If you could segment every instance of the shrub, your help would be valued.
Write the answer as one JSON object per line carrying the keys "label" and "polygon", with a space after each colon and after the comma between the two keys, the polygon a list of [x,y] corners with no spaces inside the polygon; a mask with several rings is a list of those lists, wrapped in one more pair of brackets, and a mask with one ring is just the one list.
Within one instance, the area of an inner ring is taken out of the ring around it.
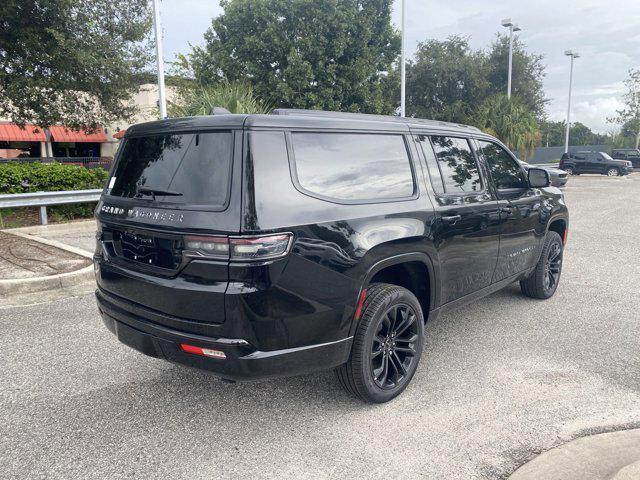
{"label": "shrub", "polygon": [[[12,162],[0,164],[0,194],[24,193],[50,191],[78,190],[104,188],[109,172],[101,168],[89,169],[74,165],[66,165],[58,163],[27,163]],[[66,205],[51,207],[50,211],[54,219],[61,220],[92,216],[95,203],[88,204]]]}

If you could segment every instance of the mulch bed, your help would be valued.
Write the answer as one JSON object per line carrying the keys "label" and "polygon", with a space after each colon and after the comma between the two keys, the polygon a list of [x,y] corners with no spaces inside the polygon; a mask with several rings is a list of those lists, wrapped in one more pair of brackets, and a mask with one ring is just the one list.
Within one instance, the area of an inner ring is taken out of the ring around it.
{"label": "mulch bed", "polygon": [[74,271],[87,266],[91,263],[90,259],[55,247],[8,233],[0,231],[0,279],[13,279],[28,278],[52,275]]}

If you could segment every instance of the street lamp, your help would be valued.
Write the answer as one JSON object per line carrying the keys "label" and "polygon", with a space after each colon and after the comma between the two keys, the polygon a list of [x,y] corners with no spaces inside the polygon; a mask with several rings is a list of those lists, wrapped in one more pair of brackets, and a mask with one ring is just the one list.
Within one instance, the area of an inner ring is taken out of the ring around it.
{"label": "street lamp", "polygon": [[565,145],[565,153],[568,153],[569,147],[570,122],[571,102],[572,90],[573,68],[575,59],[580,57],[579,53],[571,50],[565,51],[565,55],[571,58],[570,68],[569,91],[568,99],[567,118],[566,124]]}
{"label": "street lamp", "polygon": [[406,70],[405,47],[405,34],[406,12],[406,0],[401,0],[401,60],[401,111],[400,113],[401,117],[405,117],[406,109],[406,104],[405,100],[406,92]]}
{"label": "street lamp", "polygon": [[163,119],[167,116],[166,103],[164,73],[163,53],[162,42],[162,30],[160,18],[160,12],[158,2],[158,0],[152,0],[153,8],[153,23],[155,35],[157,70],[159,97],[158,103],[160,111],[160,118]]}
{"label": "street lamp", "polygon": [[510,31],[509,48],[508,71],[508,98],[511,98],[512,80],[512,69],[513,47],[513,36],[514,32],[521,31],[521,28],[516,24],[512,22],[510,18],[502,20],[501,25],[504,27],[508,27]]}

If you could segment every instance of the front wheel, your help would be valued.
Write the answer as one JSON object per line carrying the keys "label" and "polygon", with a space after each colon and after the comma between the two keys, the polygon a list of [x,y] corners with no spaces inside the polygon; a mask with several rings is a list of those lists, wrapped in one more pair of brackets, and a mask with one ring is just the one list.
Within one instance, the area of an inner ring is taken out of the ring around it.
{"label": "front wheel", "polygon": [[424,340],[424,318],[420,304],[415,296],[405,288],[388,284],[373,284],[368,290],[355,336],[349,361],[336,370],[339,381],[347,391],[365,401],[373,403],[384,403],[398,396],[407,386],[415,373],[422,351]]}
{"label": "front wheel", "polygon": [[532,274],[527,278],[520,282],[521,291],[524,295],[532,298],[547,299],[553,296],[558,286],[561,274],[563,253],[563,244],[562,239],[558,233],[553,231],[549,231],[545,238],[541,256]]}
{"label": "front wheel", "polygon": [[609,176],[619,176],[620,174],[619,170],[613,166],[606,171],[606,175]]}

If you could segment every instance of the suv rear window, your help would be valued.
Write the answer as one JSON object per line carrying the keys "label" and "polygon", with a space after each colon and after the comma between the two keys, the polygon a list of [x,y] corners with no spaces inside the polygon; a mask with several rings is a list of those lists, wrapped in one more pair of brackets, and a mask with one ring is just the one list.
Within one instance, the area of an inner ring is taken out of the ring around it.
{"label": "suv rear window", "polygon": [[297,178],[300,187],[309,192],[326,198],[348,201],[364,201],[372,199],[398,199],[411,197],[415,190],[412,168],[403,136],[391,134],[293,133],[292,140]]}
{"label": "suv rear window", "polygon": [[[109,195],[128,198],[152,198],[150,191],[155,191],[155,201],[180,204],[221,207],[226,204],[229,190],[232,154],[233,150],[233,134],[229,131],[174,134],[163,134],[129,138],[125,141],[114,173],[110,183]],[[156,192],[172,192],[171,196]]]}

